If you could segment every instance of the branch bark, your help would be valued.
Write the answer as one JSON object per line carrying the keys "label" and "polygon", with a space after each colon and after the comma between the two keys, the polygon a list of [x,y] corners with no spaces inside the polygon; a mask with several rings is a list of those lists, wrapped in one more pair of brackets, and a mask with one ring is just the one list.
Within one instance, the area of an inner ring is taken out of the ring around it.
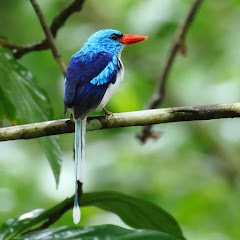
{"label": "branch bark", "polygon": [[[196,106],[179,107],[151,110],[138,111],[134,112],[116,113],[109,116],[107,121],[105,121],[105,116],[88,117],[87,122],[87,130],[89,131],[105,129],[135,126],[144,126],[156,124],[175,122],[216,119],[225,118],[236,118],[240,117],[240,103],[233,103],[229,104],[219,104]],[[21,125],[8,127],[0,129],[0,141],[4,141],[22,139],[30,139],[48,136],[74,132],[74,123],[69,119],[61,119],[59,120],[51,121]]]}
{"label": "branch bark", "polygon": [[[171,68],[173,64],[178,52],[182,53],[184,56],[186,53],[185,39],[188,31],[200,6],[203,1],[204,0],[195,0],[192,5],[185,19],[183,24],[181,23],[178,27],[175,34],[177,37],[173,44],[171,48],[164,67],[160,78],[160,82],[157,93],[154,93],[147,108],[148,109],[154,109],[158,107],[162,102],[165,96],[166,84],[167,79]],[[145,127],[144,127],[141,135],[138,135],[138,138],[144,143],[147,139],[152,137],[153,136],[157,136],[151,130],[152,126],[150,125]]]}

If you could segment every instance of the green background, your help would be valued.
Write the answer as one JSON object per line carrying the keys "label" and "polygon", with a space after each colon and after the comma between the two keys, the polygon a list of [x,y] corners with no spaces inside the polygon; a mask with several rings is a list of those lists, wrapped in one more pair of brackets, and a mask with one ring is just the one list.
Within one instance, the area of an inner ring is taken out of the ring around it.
{"label": "green background", "polygon": [[[149,140],[144,146],[136,139],[136,135],[142,131],[140,127],[106,130],[87,133],[86,154],[88,176],[84,188],[84,192],[107,190],[113,190],[140,197],[157,204],[169,212],[177,219],[187,239],[202,240],[234,240],[240,237],[240,191],[239,187],[240,123],[238,119],[227,119],[201,122],[173,123],[155,126],[155,130],[163,134],[157,141]],[[71,16],[58,34],[56,44],[66,65],[73,53],[79,50],[86,39],[95,31],[105,28],[113,28],[125,33],[146,35],[150,38],[145,42],[125,47],[121,58],[125,66],[125,78],[119,89],[106,107],[113,112],[133,111],[144,109],[157,85],[160,75],[173,39],[173,35],[179,22],[183,21],[192,1],[168,0],[114,0],[86,0],[82,11]],[[178,56],[168,79],[166,97],[161,107],[238,102],[240,97],[240,59],[239,42],[240,2],[236,0],[227,1],[204,1],[190,30],[186,40],[187,50],[187,57]],[[73,134],[67,134],[59,137],[63,161],[58,190],[50,167],[42,150],[36,140],[5,142],[0,143],[0,223],[36,208],[48,208],[72,195],[74,191],[73,158]],[[34,11],[29,1],[9,0],[0,2],[0,35],[13,42],[24,44],[44,39],[44,35]],[[18,61],[35,75],[35,81],[49,96],[54,113],[54,119],[63,118],[63,95],[64,79],[49,50],[29,53]],[[117,216],[92,207],[82,208],[82,219],[80,225],[84,226],[109,223],[125,226]],[[49,25],[55,16],[69,4],[68,0],[38,1]],[[73,226],[70,210],[54,226],[68,225]]]}

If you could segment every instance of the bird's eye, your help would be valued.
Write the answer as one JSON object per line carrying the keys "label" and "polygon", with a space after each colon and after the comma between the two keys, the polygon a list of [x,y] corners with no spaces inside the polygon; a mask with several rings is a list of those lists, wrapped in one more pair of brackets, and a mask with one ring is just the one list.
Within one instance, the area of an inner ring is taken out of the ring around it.
{"label": "bird's eye", "polygon": [[120,35],[116,34],[112,34],[112,37],[111,35],[110,39],[114,40],[118,40],[122,37]]}

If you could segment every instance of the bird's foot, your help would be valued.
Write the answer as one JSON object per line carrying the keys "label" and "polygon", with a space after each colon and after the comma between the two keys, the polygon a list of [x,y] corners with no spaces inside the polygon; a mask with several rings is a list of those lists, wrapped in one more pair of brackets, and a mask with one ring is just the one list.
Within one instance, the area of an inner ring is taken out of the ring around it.
{"label": "bird's foot", "polygon": [[73,114],[71,112],[70,119],[73,123],[74,121]]}
{"label": "bird's foot", "polygon": [[108,120],[109,115],[110,115],[113,113],[109,111],[105,108],[107,107],[103,107],[103,109],[105,113],[105,122],[109,121]]}

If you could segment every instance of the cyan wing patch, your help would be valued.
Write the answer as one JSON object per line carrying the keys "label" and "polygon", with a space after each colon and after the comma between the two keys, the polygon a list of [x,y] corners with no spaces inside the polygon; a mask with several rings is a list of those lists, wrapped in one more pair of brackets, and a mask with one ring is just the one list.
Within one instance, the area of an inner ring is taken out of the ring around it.
{"label": "cyan wing patch", "polygon": [[91,84],[96,85],[102,85],[106,83],[111,80],[115,72],[117,71],[118,67],[118,60],[116,56],[114,55],[112,59],[107,65],[98,75],[99,76],[94,77],[90,82]]}

